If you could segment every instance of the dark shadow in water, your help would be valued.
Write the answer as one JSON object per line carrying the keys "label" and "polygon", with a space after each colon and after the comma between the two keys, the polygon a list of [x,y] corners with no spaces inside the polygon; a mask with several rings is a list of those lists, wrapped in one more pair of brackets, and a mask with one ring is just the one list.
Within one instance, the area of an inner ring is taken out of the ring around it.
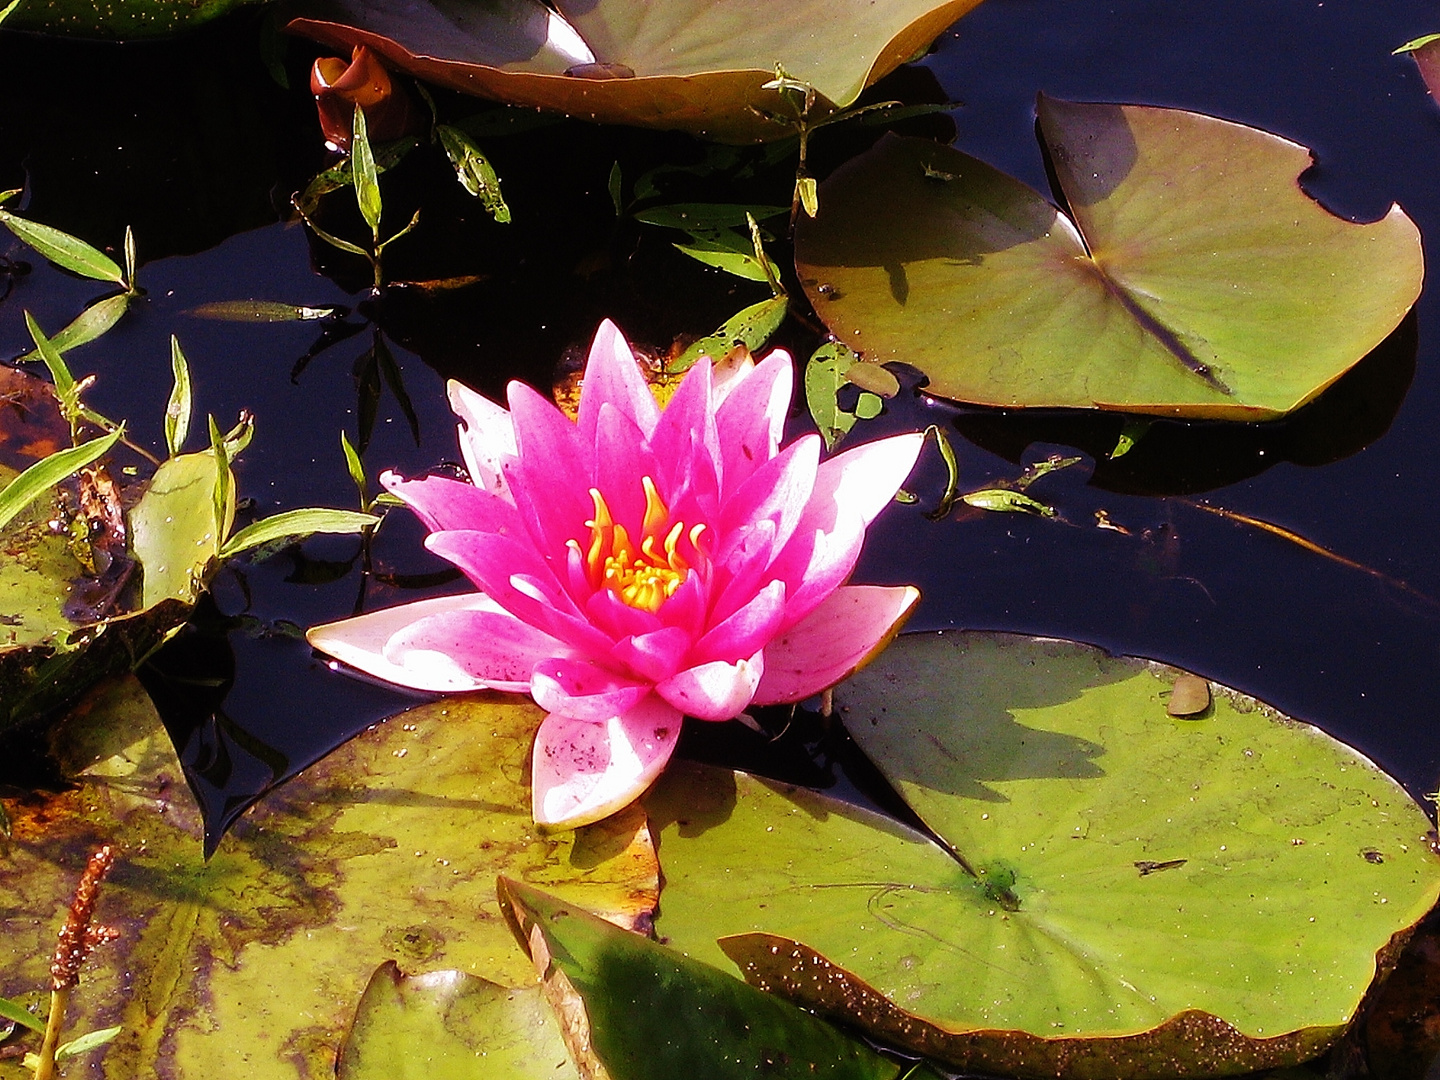
{"label": "dark shadow in water", "polygon": [[1263,423],[1155,420],[1129,453],[1113,460],[1108,457],[1129,417],[1121,414],[1071,410],[962,409],[953,424],[968,441],[1011,462],[1020,462],[1027,447],[1037,442],[1073,446],[1095,459],[1093,485],[1104,490],[1143,495],[1189,495],[1222,487],[1259,474],[1280,461],[1310,466],[1326,464],[1350,456],[1384,435],[1394,420],[1414,376],[1418,345],[1417,320],[1413,310],[1388,338],[1312,402],[1284,419]]}

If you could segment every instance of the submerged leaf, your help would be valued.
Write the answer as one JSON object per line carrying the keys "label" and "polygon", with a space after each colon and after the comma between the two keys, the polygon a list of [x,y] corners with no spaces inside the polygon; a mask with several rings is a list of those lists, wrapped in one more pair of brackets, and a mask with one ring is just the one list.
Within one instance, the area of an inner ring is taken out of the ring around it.
{"label": "submerged leaf", "polygon": [[823,215],[796,226],[796,266],[807,293],[830,331],[876,360],[902,360],[924,370],[933,394],[996,406],[1101,408],[1151,414],[1254,420],[1273,418],[1307,403],[1387,337],[1418,297],[1423,270],[1418,231],[1397,206],[1375,224],[1357,225],[1336,217],[1305,195],[1295,180],[1312,163],[1308,150],[1278,136],[1198,114],[1163,108],[1072,103],[1041,97],[1038,124],[1073,221],[1027,186],[950,147],[892,136],[838,170],[822,186]]}
{"label": "submerged leaf", "polygon": [[47,981],[47,962],[73,877],[98,835],[115,845],[119,857],[97,915],[122,936],[93,960],[72,1006],[75,1031],[121,1024],[122,1034],[90,1059],[93,1076],[120,1080],[159,1075],[191,1080],[227,1075],[263,1080],[333,1075],[335,1056],[356,1003],[377,964],[390,958],[410,971],[464,970],[512,985],[529,985],[534,976],[494,902],[494,880],[499,872],[533,882],[631,927],[647,925],[658,895],[658,868],[642,815],[637,809],[580,831],[540,835],[530,821],[527,758],[541,712],[507,695],[454,698],[381,722],[277,790],[236,825],[207,862],[202,849],[203,829],[167,735],[139,684],[129,680],[70,719],[54,736],[76,785],[57,794],[3,800],[13,826],[0,867],[0,893],[6,897],[6,934],[0,938],[0,993],[13,996]]}
{"label": "submerged leaf", "polygon": [[835,693],[844,726],[941,842],[822,796],[715,770],[671,771],[646,802],[665,854],[666,891],[657,930],[693,956],[716,963],[722,948],[756,983],[967,1071],[1036,1077],[1131,1078],[1222,1075],[1295,1063],[1320,1053],[1346,1027],[1381,964],[1440,894],[1440,862],[1422,839],[1431,823],[1400,787],[1352,750],[1233,691],[1221,692],[1204,718],[1174,720],[1164,710],[1174,671],[1072,643],[995,634],[951,633],[905,636]]}
{"label": "submerged leaf", "polygon": [[458,0],[306,0],[292,8],[288,28],[339,49],[364,43],[393,66],[431,82],[519,105],[549,109],[600,122],[680,129],[728,142],[782,139],[793,132],[755,111],[780,102],[776,91],[763,89],[779,64],[834,106],[850,105],[864,88],[909,59],[979,2],[975,0],[887,0],[796,0],[781,7],[764,0],[669,0],[663,5],[634,0],[561,0],[550,8],[536,0],[500,0],[480,5]]}

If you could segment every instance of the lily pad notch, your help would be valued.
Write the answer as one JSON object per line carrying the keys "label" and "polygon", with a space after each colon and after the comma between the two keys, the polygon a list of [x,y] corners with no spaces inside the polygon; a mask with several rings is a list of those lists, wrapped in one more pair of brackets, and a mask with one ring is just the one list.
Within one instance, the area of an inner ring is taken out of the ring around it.
{"label": "lily pad notch", "polygon": [[1303,192],[1298,179],[1314,160],[1306,148],[1277,135],[1198,113],[1159,107],[1068,102],[1040,95],[1037,126],[1064,211],[1024,184],[953,148],[892,135],[836,171],[821,187],[822,216],[796,226],[796,270],[817,313],[837,337],[875,362],[905,361],[930,376],[930,391],[955,400],[1002,407],[1098,408],[1153,415],[1254,421],[1277,418],[1309,402],[1386,338],[1416,302],[1424,274],[1419,230],[1398,206],[1370,225],[1337,218]]}

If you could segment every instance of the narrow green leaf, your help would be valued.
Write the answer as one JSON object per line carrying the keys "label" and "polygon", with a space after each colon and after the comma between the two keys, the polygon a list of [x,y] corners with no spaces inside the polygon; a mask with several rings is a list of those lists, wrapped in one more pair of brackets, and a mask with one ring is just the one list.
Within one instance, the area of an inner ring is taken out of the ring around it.
{"label": "narrow green leaf", "polygon": [[[44,1019],[35,1015],[17,1003],[6,998],[0,997],[0,1017],[33,1031],[40,1032],[45,1031],[46,1023]],[[14,0],[10,6],[12,10],[18,0]]]}
{"label": "narrow green leaf", "polygon": [[348,510],[320,508],[303,508],[284,512],[258,521],[240,530],[220,547],[219,558],[225,559],[260,545],[291,537],[301,537],[317,533],[342,534],[356,533],[378,524],[381,519],[374,515]]}
{"label": "narrow green leaf", "polygon": [[398,232],[379,244],[376,249],[376,255],[380,254],[393,243],[411,232],[418,224],[421,211],[417,209],[408,224]]}
{"label": "narrow green leaf", "polygon": [[2,9],[0,9],[0,24],[2,24],[8,16],[14,12],[19,5],[20,0],[11,0],[11,2]]}
{"label": "narrow green leaf", "polygon": [[254,431],[254,424],[253,415],[243,410],[236,425],[225,436],[223,442],[228,463],[232,463],[248,446],[253,437]]}
{"label": "narrow green leaf", "polygon": [[68,366],[52,341],[45,336],[28,310],[25,314],[26,324],[37,352],[51,374],[56,396],[64,410],[72,410],[78,395],[74,378]]}
{"label": "narrow green leaf", "polygon": [[368,497],[368,488],[364,466],[359,455],[350,441],[346,433],[342,430],[340,434],[342,450],[344,455],[349,475],[356,487],[359,494],[362,505],[366,504]]}
{"label": "narrow green leaf", "polygon": [[214,534],[217,543],[223,546],[230,517],[232,477],[229,464],[230,458],[223,438],[213,416],[207,415],[211,447],[215,468],[212,504],[214,519]]}
{"label": "narrow green leaf", "polygon": [[319,238],[340,250],[359,255],[368,259],[371,258],[371,253],[364,248],[334,236],[318,226],[302,208],[298,199],[292,198],[292,203],[304,222]]}
{"label": "narrow green leaf", "polygon": [[510,223],[511,213],[503,198],[499,178],[488,159],[477,145],[463,130],[447,125],[437,125],[436,131],[441,143],[454,167],[460,184],[471,195],[479,199],[497,223]]}
{"label": "narrow green leaf", "polygon": [[958,496],[959,490],[959,467],[953,448],[945,431],[936,425],[932,425],[925,430],[925,435],[932,435],[948,471],[947,487],[938,506],[926,515],[929,519],[939,521],[948,516]]}
{"label": "narrow green leaf", "polygon": [[1112,460],[1127,454],[1152,426],[1152,420],[1133,418],[1125,421],[1115,446],[1107,457]]}
{"label": "narrow green leaf", "polygon": [[622,197],[623,193],[621,168],[617,159],[613,164],[609,174],[607,186],[614,210],[617,218],[621,216],[623,209]]}
{"label": "narrow green leaf", "polygon": [[763,240],[755,217],[747,213],[746,218],[752,242],[756,262],[761,266],[772,289],[772,294],[776,297],[785,297],[785,290],[780,281],[780,275],[778,270],[770,259],[763,246]]}
{"label": "narrow green leaf", "polygon": [[108,1043],[120,1034],[122,1027],[115,1026],[109,1028],[92,1031],[58,1047],[56,1053],[57,1062],[85,1053]]}
{"label": "narrow green leaf", "polygon": [[166,409],[164,428],[168,450],[171,457],[179,455],[187,436],[193,408],[193,396],[188,364],[176,336],[171,336],[172,367],[174,379],[172,391]]}
{"label": "narrow green leaf", "polygon": [[1430,34],[1409,41],[1392,52],[1392,55],[1398,55],[1403,53],[1412,52],[1440,38],[1440,34]]}
{"label": "narrow green leaf", "polygon": [[776,296],[743,309],[712,334],[693,343],[671,366],[672,373],[684,372],[703,356],[708,356],[715,362],[722,360],[738,345],[743,345],[752,353],[758,351],[782,323],[788,310],[788,297]]}
{"label": "narrow green leaf", "polygon": [[339,306],[315,307],[297,305],[276,301],[248,299],[249,300],[222,301],[203,304],[189,310],[188,314],[196,317],[221,321],[253,323],[276,323],[325,320],[342,316],[347,310]]}
{"label": "narrow green leaf", "polygon": [[124,239],[124,252],[126,267],[125,271],[127,291],[134,292],[136,287],[137,251],[132,227],[127,224]]}
{"label": "narrow green leaf", "polygon": [[673,244],[675,248],[700,262],[744,279],[769,284],[769,278],[764,269],[749,251],[734,251],[722,241],[700,241],[690,244]]}
{"label": "narrow green leaf", "polygon": [[[0,204],[3,204],[21,193],[23,189],[10,189],[0,193]],[[13,9],[15,3],[13,1],[8,10]]]}
{"label": "narrow green leaf", "polygon": [[2,529],[33,501],[36,497],[108,452],[122,436],[124,429],[118,429],[108,434],[57,452],[28,467],[0,492],[0,529]]}
{"label": "narrow green leaf", "polygon": [[81,240],[60,230],[17,216],[7,211],[0,210],[0,222],[20,239],[56,265],[88,278],[113,282],[122,286],[126,285],[125,275],[117,264],[102,252]]}
{"label": "narrow green leaf", "polygon": [[[89,306],[69,324],[48,340],[58,353],[63,353],[97,339],[114,326],[124,314],[133,296],[126,291],[105,298]],[[44,360],[37,349],[20,358],[21,362],[34,362]]]}
{"label": "narrow green leaf", "polygon": [[351,154],[358,207],[374,238],[378,240],[380,222],[383,209],[374,157],[368,137],[363,109],[357,105],[354,112]]}
{"label": "narrow green leaf", "polygon": [[989,488],[967,493],[961,497],[963,502],[980,509],[996,512],[1023,512],[1045,517],[1056,517],[1056,509],[1020,492],[1003,488]]}

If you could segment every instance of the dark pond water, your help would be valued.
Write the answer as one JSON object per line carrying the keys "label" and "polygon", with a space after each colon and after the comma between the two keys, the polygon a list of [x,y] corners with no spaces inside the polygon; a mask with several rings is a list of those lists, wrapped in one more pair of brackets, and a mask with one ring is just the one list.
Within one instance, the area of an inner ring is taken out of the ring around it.
{"label": "dark pond water", "polygon": [[[442,382],[456,376],[497,397],[512,376],[545,385],[607,314],[637,340],[664,349],[676,334],[703,334],[764,291],[689,263],[659,231],[616,220],[605,185],[614,161],[628,179],[659,163],[699,161],[704,148],[685,138],[563,124],[487,141],[516,221],[499,227],[460,192],[437,157],[418,151],[385,180],[388,222],[422,208],[422,228],[393,249],[392,278],[420,281],[484,274],[484,282],[447,292],[401,285],[372,300],[365,265],[316,246],[300,226],[283,223],[288,196],[325,163],[304,81],[312,47],[295,41],[285,61],[293,90],[281,90],[262,64],[258,20],[248,16],[166,45],[93,46],[0,34],[0,189],[26,185],[28,214],[110,247],[134,224],[146,300],[108,336],[71,354],[76,371],[99,375],[90,401],[156,448],[170,379],[168,336],[178,334],[194,368],[198,406],[228,424],[242,407],[257,415],[257,434],[240,467],[241,492],[264,514],[300,505],[354,505],[338,442],[374,390],[360,369],[376,332],[390,341],[419,424],[419,444],[392,389],[381,388],[367,466],[417,473],[457,457]],[[1017,474],[1022,463],[1074,446],[1086,460],[1032,489],[1061,512],[1061,521],[976,512],[936,524],[922,516],[944,484],[938,457],[912,483],[923,504],[892,507],[874,530],[856,580],[919,583],[925,598],[911,628],[990,628],[1063,636],[1180,665],[1253,694],[1360,747],[1419,796],[1440,782],[1439,377],[1431,327],[1437,314],[1432,289],[1396,337],[1302,416],[1263,427],[1159,424],[1126,459],[1096,466],[1118,431],[1118,420],[960,410],[903,394],[859,439],[933,421],[949,426],[967,489]],[[1440,27],[1440,12],[1424,2],[988,0],[895,83],[895,92],[964,102],[953,114],[958,145],[1045,190],[1045,171],[1032,133],[1034,94],[1181,106],[1260,126],[1316,148],[1307,190],[1339,214],[1371,221],[1398,200],[1428,235],[1440,235],[1440,114],[1397,45]],[[401,512],[385,525],[374,550],[376,577],[362,584],[355,540],[327,539],[221,576],[213,605],[145,673],[215,807],[237,810],[250,794],[414,698],[332,673],[287,628],[343,616],[356,608],[418,596],[393,580],[444,569],[420,548],[421,529]],[[104,290],[37,262],[0,305],[0,357],[28,349],[23,310],[53,332]],[[771,746],[729,726],[686,735],[690,752],[823,783],[803,727]],[[317,324],[237,325],[189,315],[204,303],[253,298],[350,308],[343,339],[295,370],[321,331]],[[674,197],[788,202],[788,161],[740,185],[674,175]],[[1195,509],[1196,501],[1278,524],[1375,573],[1321,557],[1287,540]],[[816,137],[817,168],[832,168],[872,136],[835,130]],[[359,236],[360,220],[336,195],[323,213],[330,229]],[[793,322],[782,342],[807,356],[816,336]],[[442,95],[446,116],[464,116],[482,106]],[[1130,535],[1094,527],[1100,510]],[[4,235],[0,256],[26,255]]]}

